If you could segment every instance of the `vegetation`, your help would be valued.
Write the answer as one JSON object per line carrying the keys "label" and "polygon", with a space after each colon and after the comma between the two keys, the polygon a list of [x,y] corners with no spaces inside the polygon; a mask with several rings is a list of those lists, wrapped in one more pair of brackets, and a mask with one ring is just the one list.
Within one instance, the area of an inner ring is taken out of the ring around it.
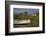
{"label": "vegetation", "polygon": [[32,16],[30,20],[32,21],[30,21],[32,26],[39,26],[39,16]]}
{"label": "vegetation", "polygon": [[31,16],[27,14],[27,12],[23,13],[20,13],[16,15],[14,13],[14,20],[25,20],[30,19]]}
{"label": "vegetation", "polygon": [[26,12],[24,13],[20,13],[16,15],[14,13],[14,20],[25,20],[30,19],[30,23],[29,26],[36,27],[34,26],[39,26],[39,13],[36,13],[37,16],[31,16],[31,13],[30,15]]}

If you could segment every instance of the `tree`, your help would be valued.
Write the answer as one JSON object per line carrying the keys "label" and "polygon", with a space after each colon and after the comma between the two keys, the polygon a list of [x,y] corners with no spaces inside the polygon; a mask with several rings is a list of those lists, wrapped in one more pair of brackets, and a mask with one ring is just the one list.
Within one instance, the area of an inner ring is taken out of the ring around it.
{"label": "tree", "polygon": [[39,13],[36,13],[37,16],[39,16]]}
{"label": "tree", "polygon": [[27,15],[27,11],[25,11],[25,15]]}

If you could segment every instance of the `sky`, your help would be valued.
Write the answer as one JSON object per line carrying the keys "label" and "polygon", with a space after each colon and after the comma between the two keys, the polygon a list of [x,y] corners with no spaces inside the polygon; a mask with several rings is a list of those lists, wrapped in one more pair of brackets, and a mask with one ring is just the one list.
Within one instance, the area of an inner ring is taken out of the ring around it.
{"label": "sky", "polygon": [[29,8],[31,9],[27,8],[15,8],[13,9],[15,14],[18,13],[24,13],[25,11],[29,13],[27,14],[31,14],[36,13],[40,10],[39,9],[35,9]]}

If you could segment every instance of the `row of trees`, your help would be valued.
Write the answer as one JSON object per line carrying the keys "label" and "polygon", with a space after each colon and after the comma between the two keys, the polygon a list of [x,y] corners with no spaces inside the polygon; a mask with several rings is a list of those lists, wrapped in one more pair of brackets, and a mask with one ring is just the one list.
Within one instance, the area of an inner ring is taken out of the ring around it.
{"label": "row of trees", "polygon": [[[26,19],[24,20],[29,19],[31,18],[31,14],[30,16],[27,12],[23,13],[20,13],[17,15],[16,16],[14,12],[14,19],[19,20],[23,19],[22,20]],[[36,13],[37,17],[39,14],[40,13]]]}

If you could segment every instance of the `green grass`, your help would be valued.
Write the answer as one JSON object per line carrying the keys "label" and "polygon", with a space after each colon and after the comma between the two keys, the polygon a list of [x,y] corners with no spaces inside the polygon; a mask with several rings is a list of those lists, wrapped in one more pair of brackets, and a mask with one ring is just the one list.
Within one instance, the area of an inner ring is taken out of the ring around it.
{"label": "green grass", "polygon": [[30,22],[32,26],[39,26],[39,16],[33,16],[30,18]]}

